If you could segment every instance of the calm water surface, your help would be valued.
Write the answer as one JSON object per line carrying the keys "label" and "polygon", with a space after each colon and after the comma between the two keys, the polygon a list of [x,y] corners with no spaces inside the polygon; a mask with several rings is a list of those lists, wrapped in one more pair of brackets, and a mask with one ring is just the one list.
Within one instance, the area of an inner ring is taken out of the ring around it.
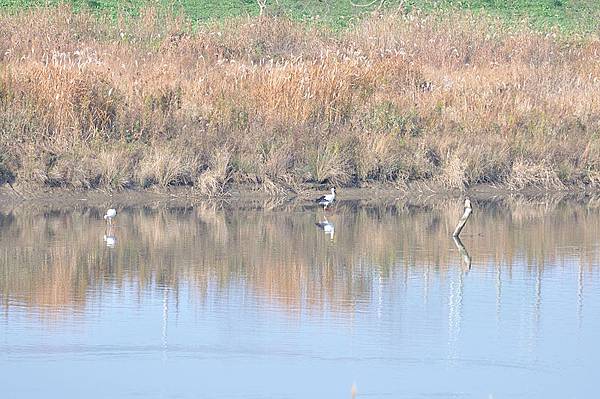
{"label": "calm water surface", "polygon": [[327,215],[311,206],[237,207],[210,204],[191,207],[119,207],[115,227],[107,232],[102,216],[104,209],[80,207],[74,210],[38,211],[24,208],[0,212],[0,398],[349,398],[354,383],[357,398],[589,398],[597,396],[600,355],[600,209],[597,204],[561,202],[521,203],[517,201],[479,202],[459,244],[448,238],[461,211],[458,199],[419,207],[399,203],[375,206],[340,201]]}

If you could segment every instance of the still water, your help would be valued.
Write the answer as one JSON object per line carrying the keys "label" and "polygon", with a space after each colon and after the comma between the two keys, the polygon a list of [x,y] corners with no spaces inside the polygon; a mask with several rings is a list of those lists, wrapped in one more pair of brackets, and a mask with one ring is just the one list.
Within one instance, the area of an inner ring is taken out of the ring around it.
{"label": "still water", "polygon": [[600,202],[539,201],[534,203],[506,200],[474,203],[475,210],[459,244],[449,237],[461,212],[461,200],[444,200],[425,205],[340,202],[326,213],[307,204],[234,206],[226,204],[203,204],[190,207],[158,206],[120,206],[113,229],[106,230],[102,209],[81,206],[74,209],[39,210],[25,207],[0,212],[0,398],[351,398],[353,389],[357,398],[589,398],[597,396],[600,355]]}

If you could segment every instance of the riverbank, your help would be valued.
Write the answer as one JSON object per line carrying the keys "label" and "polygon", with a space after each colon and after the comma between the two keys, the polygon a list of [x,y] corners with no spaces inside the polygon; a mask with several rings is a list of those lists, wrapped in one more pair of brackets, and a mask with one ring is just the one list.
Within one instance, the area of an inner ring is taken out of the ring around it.
{"label": "riverbank", "polygon": [[[145,207],[154,208],[184,208],[209,205],[219,208],[274,210],[318,208],[313,200],[326,191],[311,187],[297,193],[290,192],[275,196],[267,192],[254,190],[252,186],[238,186],[231,189],[226,196],[208,198],[195,192],[193,188],[175,187],[168,190],[125,190],[113,192],[97,190],[74,191],[57,188],[24,193],[17,192],[7,187],[0,188],[0,212],[10,213],[17,209],[35,209],[41,211],[65,211],[89,208],[107,209],[113,207],[121,209]],[[338,190],[337,200],[332,209],[334,213],[348,206],[366,206],[404,208],[422,208],[455,205],[458,218],[465,197],[469,197],[477,206],[493,203],[503,203],[518,207],[554,206],[565,201],[586,204],[594,209],[600,206],[600,194],[596,191],[557,191],[534,190],[511,191],[487,185],[480,185],[464,191],[399,190],[389,185],[380,184],[364,188],[346,188]]]}
{"label": "riverbank", "polygon": [[140,16],[108,22],[95,15],[62,7],[0,16],[0,183],[11,183],[21,192],[61,188],[68,191],[154,190],[168,193],[176,187],[189,187],[195,196],[221,197],[244,185],[274,196],[302,192],[305,186],[334,185],[347,188],[384,184],[403,192],[418,185],[438,191],[466,191],[483,183],[507,190],[597,190],[600,186],[600,43],[597,37],[543,34],[524,27],[516,28],[489,17],[464,13],[422,14],[395,12],[374,15],[342,33],[277,17],[252,17],[195,25],[184,17],[159,15],[153,10],[142,11]]}

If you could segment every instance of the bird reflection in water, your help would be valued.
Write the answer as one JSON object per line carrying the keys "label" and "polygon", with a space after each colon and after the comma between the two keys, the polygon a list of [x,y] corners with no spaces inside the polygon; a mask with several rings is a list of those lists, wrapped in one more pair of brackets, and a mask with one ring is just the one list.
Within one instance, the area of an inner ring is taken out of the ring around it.
{"label": "bird reflection in water", "polygon": [[335,229],[334,224],[328,221],[326,216],[323,217],[324,220],[319,222],[315,223],[316,226],[330,236],[330,240],[333,241],[334,237]]}
{"label": "bird reflection in water", "polygon": [[104,235],[104,240],[106,244],[106,246],[110,248],[114,248],[116,245],[116,237],[113,235]]}
{"label": "bird reflection in water", "polygon": [[105,232],[103,239],[106,244],[106,246],[110,248],[114,248],[116,244],[116,236],[114,236],[112,219],[116,216],[116,209],[109,209],[104,217],[107,222]]}

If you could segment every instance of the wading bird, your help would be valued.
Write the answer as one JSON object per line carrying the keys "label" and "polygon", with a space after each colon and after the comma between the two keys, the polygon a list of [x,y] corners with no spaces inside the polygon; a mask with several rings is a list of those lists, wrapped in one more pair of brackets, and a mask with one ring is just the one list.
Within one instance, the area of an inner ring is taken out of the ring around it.
{"label": "wading bird", "polygon": [[319,205],[324,207],[324,209],[328,209],[327,208],[335,199],[335,187],[331,188],[331,194],[321,196],[315,200]]}
{"label": "wading bird", "polygon": [[116,210],[111,208],[110,210],[109,208],[104,216],[105,221],[106,220],[109,225],[112,225],[112,220],[116,215]]}

